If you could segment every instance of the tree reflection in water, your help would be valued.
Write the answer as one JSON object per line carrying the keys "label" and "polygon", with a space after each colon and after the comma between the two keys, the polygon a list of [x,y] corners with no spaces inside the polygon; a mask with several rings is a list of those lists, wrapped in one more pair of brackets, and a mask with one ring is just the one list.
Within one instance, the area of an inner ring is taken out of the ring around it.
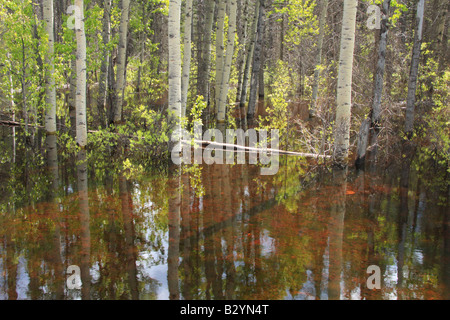
{"label": "tree reflection in water", "polygon": [[[405,187],[400,182],[401,173],[394,168],[385,171],[373,168],[367,171],[312,170],[304,160],[290,157],[282,160],[279,174],[273,177],[259,176],[259,167],[244,165],[199,166],[190,170],[172,170],[150,171],[134,176],[122,168],[110,169],[80,150],[75,166],[67,161],[58,161],[56,138],[50,136],[46,139],[44,155],[30,153],[18,142],[16,148],[16,162],[9,162],[7,171],[2,169],[0,177],[3,194],[0,199],[0,270],[0,299],[423,299],[448,298],[449,274],[449,231],[448,203],[436,200],[444,194],[435,191],[430,184],[411,170],[409,184]],[[367,268],[371,265],[378,265],[382,272],[382,290],[370,290],[366,288]],[[82,290],[66,288],[68,265],[78,265],[81,270]]]}

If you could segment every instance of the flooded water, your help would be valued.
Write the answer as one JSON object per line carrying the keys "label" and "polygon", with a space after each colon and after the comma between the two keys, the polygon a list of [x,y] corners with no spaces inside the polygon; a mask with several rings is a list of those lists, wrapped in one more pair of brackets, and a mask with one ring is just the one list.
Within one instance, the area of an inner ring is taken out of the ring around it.
{"label": "flooded water", "polygon": [[[284,156],[280,161],[280,170],[276,176],[261,176],[259,167],[251,165],[217,165],[193,167],[180,173],[177,169],[113,171],[93,157],[80,153],[77,160],[58,162],[54,140],[46,139],[47,152],[44,158],[32,152],[11,156],[11,145],[10,137],[2,139],[0,175],[0,299],[239,299],[243,300],[264,299],[449,299],[450,252],[448,199],[412,174],[409,189],[399,188],[399,176],[394,169],[374,172],[318,170],[311,167],[304,159]],[[378,266],[380,271],[380,288],[369,289],[367,283],[372,273],[367,273],[368,266]],[[77,275],[77,269],[82,283],[80,288],[70,288],[71,275]]]}

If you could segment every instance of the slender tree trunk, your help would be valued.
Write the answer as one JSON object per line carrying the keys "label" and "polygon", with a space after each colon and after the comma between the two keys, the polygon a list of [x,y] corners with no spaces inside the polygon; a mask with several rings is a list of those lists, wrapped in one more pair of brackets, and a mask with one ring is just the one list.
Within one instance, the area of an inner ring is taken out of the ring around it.
{"label": "slender tree trunk", "polygon": [[279,61],[284,61],[284,51],[285,33],[285,29],[286,19],[284,14],[283,13],[281,20],[281,26],[280,43]]}
{"label": "slender tree trunk", "polygon": [[210,78],[211,58],[211,44],[212,40],[211,38],[214,19],[215,1],[207,1],[207,8],[204,32],[202,55],[201,62],[199,68],[198,82],[199,94],[204,97],[205,101],[209,103],[209,82]]}
{"label": "slender tree trunk", "polygon": [[113,59],[109,59],[108,71],[107,76],[108,76],[107,87],[107,98],[106,109],[108,125],[109,126],[114,123],[114,107],[116,104],[117,97],[116,92],[116,80]]}
{"label": "slender tree trunk", "polygon": [[223,123],[225,120],[227,108],[226,107],[227,103],[227,99],[229,87],[229,82],[231,71],[231,66],[234,53],[234,43],[236,32],[237,10],[237,0],[229,0],[229,4],[230,12],[229,21],[228,36],[226,54],[224,61],[224,66],[220,91],[218,110],[218,116],[217,120]]}
{"label": "slender tree trunk", "polygon": [[87,132],[86,109],[86,39],[84,27],[84,0],[75,0],[75,5],[80,9],[80,16],[75,19],[79,19],[78,28],[76,28],[77,52],[76,57],[76,73],[77,77],[76,92],[76,136],[77,144],[83,149],[87,144]]}
{"label": "slender tree trunk", "polygon": [[169,3],[169,16],[168,20],[169,38],[169,81],[169,92],[168,96],[169,104],[169,117],[171,124],[180,123],[181,109],[181,60],[180,37],[180,24],[181,4],[181,0],[171,0]]}
{"label": "slender tree trunk", "polygon": [[450,16],[450,2],[447,2],[447,7],[442,11],[444,11],[443,16],[444,17],[442,32],[443,32],[442,37],[439,37],[442,39],[440,48],[439,57],[439,69],[440,73],[444,72],[445,70],[448,66],[450,62],[450,50],[448,50],[449,37],[449,33],[448,28],[449,30]]}
{"label": "slender tree trunk", "polygon": [[219,2],[217,22],[216,41],[216,72],[215,95],[215,112],[218,113],[219,106],[220,92],[222,85],[223,78],[224,58],[224,26],[226,14],[227,0],[218,0]]}
{"label": "slender tree trunk", "polygon": [[25,123],[25,132],[28,133],[29,119],[28,109],[27,102],[27,94],[26,73],[26,59],[25,46],[23,38],[21,39],[22,45],[22,68],[21,81],[22,103],[22,107],[23,115]]}
{"label": "slender tree trunk", "polygon": [[320,67],[322,63],[323,40],[324,40],[326,20],[327,13],[329,0],[321,0],[321,9],[319,21],[319,35],[317,51],[316,62],[315,66],[314,79],[312,91],[312,101],[309,112],[309,118],[313,118],[316,114],[317,103],[319,83],[320,77]]}
{"label": "slender tree trunk", "polygon": [[388,25],[389,21],[389,16],[390,4],[391,0],[385,0],[383,4],[383,16],[381,28],[379,46],[378,61],[376,71],[374,86],[374,98],[372,110],[372,125],[378,130],[380,120],[381,110],[381,102],[383,90],[386,59],[387,42],[389,27]]}
{"label": "slender tree trunk", "polygon": [[97,105],[101,126],[104,128],[106,125],[106,120],[105,116],[106,110],[107,92],[108,84],[108,75],[109,65],[110,53],[107,47],[110,41],[110,36],[111,32],[110,28],[110,22],[111,0],[104,0],[103,27],[103,32],[102,36],[104,48],[103,51],[103,57],[101,65],[100,74],[98,94],[97,101]]}
{"label": "slender tree trunk", "polygon": [[[240,100],[240,106],[241,114],[245,115],[243,118],[246,122],[246,106],[248,90],[248,85],[250,77],[251,66],[254,54],[255,44],[256,40],[255,38],[257,30],[258,24],[260,5],[260,1],[257,1],[255,10],[255,14],[252,27],[248,38],[250,41],[248,44],[247,53],[244,72]],[[248,126],[244,122],[244,127]]]}
{"label": "slender tree trunk", "polygon": [[[371,112],[371,118],[369,118],[363,122],[358,139],[358,146],[356,166],[361,168],[364,163],[368,144],[368,139],[371,138],[370,145],[371,146],[376,148],[380,126],[381,102],[383,91],[385,67],[386,63],[386,55],[389,26],[388,27],[390,4],[391,0],[385,0],[383,4],[383,18],[381,22],[381,27],[378,54],[378,60],[374,80],[374,97]],[[373,154],[375,154],[377,150],[373,150]]]}
{"label": "slender tree trunk", "polygon": [[197,91],[196,94],[200,96],[200,89],[203,83],[201,76],[204,68],[203,64],[203,60],[204,54],[203,52],[205,39],[205,30],[204,30],[206,18],[206,4],[211,4],[211,2],[195,1],[194,4],[196,4],[194,12],[193,33],[193,40],[196,44],[198,50],[194,50],[194,55],[196,56],[197,66],[196,87]]}
{"label": "slender tree trunk", "polygon": [[191,58],[192,54],[191,46],[191,42],[193,7],[193,0],[187,0],[186,3],[185,24],[184,37],[184,49],[183,64],[182,75],[181,90],[182,94],[181,99],[181,116],[185,117],[186,113],[188,92],[190,75]]}
{"label": "slender tree trunk", "polygon": [[248,37],[247,29],[248,29],[248,11],[249,6],[247,0],[241,0],[238,4],[237,23],[238,21],[237,31],[239,42],[241,46],[238,57],[238,64],[237,62],[239,72],[238,77],[238,84],[235,103],[239,102],[241,94],[244,73],[245,63],[245,57],[248,53],[247,47]]}
{"label": "slender tree trunk", "polygon": [[341,165],[346,165],[346,160],[348,156],[349,149],[352,97],[352,75],[354,55],[357,4],[358,0],[344,0],[344,9],[341,35],[340,58],[337,88],[337,98],[336,121],[334,131],[335,142],[334,143],[334,159],[336,164]]}
{"label": "slender tree trunk", "polygon": [[[33,3],[33,13],[34,17],[33,30],[33,38],[36,40],[33,47],[36,60],[36,64],[38,68],[38,73],[44,77],[39,79],[39,83],[42,83],[42,86],[46,87],[46,81],[47,79],[45,75],[46,68],[44,67],[44,63],[39,52],[39,47],[42,43],[42,40],[38,32],[38,27],[40,24],[40,22],[44,20],[43,13],[43,1],[40,1]],[[29,119],[33,126],[29,129],[31,129],[31,140],[34,147],[36,140],[35,139],[36,127],[41,121],[41,114],[38,114],[38,110],[37,106],[41,105],[43,101],[46,105],[46,97],[45,92],[41,91],[38,95],[37,102],[31,103],[29,105],[30,116]],[[39,145],[41,141],[40,137],[43,131],[37,131],[38,137],[38,141]],[[45,123],[45,114],[42,122]]]}
{"label": "slender tree trunk", "polygon": [[261,65],[260,70],[258,76],[259,77],[258,82],[258,99],[264,101],[265,93],[265,89],[264,70],[266,55],[265,44],[263,44],[261,52]]}
{"label": "slender tree trunk", "polygon": [[[145,43],[147,38],[147,34],[144,27],[144,29],[140,32],[139,37],[139,43],[140,47],[139,56],[139,65],[137,77],[136,92],[137,94],[138,92],[138,98],[140,101],[141,95],[141,81],[145,51]],[[145,26],[147,25],[146,12],[146,7],[147,3],[143,1],[142,5],[142,9],[143,25]]]}
{"label": "slender tree trunk", "polygon": [[255,116],[257,95],[257,91],[259,75],[260,70],[261,66],[261,54],[264,37],[263,30],[264,32],[265,18],[265,0],[260,0],[260,5],[257,29],[255,47],[254,51],[252,71],[251,75],[250,94],[248,108],[247,116],[247,120],[248,124],[252,123]]}
{"label": "slender tree trunk", "polygon": [[405,128],[405,132],[409,138],[412,136],[414,121],[415,114],[416,92],[417,83],[420,60],[423,28],[424,12],[425,0],[418,0],[417,5],[416,22],[416,26],[414,42],[412,56],[409,80],[408,85],[407,103],[406,112]]}
{"label": "slender tree trunk", "polygon": [[45,24],[45,29],[48,36],[48,50],[46,56],[46,62],[47,66],[46,75],[46,104],[45,123],[45,127],[47,135],[56,133],[56,94],[54,72],[54,31],[53,0],[45,0],[43,4],[43,13]]}
{"label": "slender tree trunk", "polygon": [[[70,90],[69,95],[68,103],[69,107],[70,129],[70,133],[73,138],[77,137],[76,136],[76,96],[77,89],[76,88],[77,83],[76,68],[76,58],[71,59],[71,71],[69,81]],[[74,50],[72,55],[76,56],[76,50]]]}
{"label": "slender tree trunk", "polygon": [[121,20],[119,30],[119,42],[117,60],[117,89],[115,105],[114,110],[114,118],[113,120],[115,124],[122,122],[122,110],[124,97],[124,93],[126,82],[125,76],[126,72],[127,43],[128,24],[129,20],[129,14],[130,0],[122,0],[122,7]]}
{"label": "slender tree trunk", "polygon": [[[12,121],[15,122],[16,118],[15,114],[16,114],[14,98],[14,84],[11,70],[12,69],[8,70],[8,75],[10,88],[9,92],[10,96],[10,105],[12,116]],[[16,128],[12,126],[12,163],[16,163]],[[8,52],[7,55],[8,60],[10,60],[10,55]]]}

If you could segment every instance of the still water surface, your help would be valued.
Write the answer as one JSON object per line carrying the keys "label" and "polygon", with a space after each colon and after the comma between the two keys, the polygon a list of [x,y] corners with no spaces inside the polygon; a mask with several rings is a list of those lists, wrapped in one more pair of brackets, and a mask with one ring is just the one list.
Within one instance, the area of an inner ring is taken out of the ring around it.
{"label": "still water surface", "polygon": [[[301,158],[281,158],[279,173],[275,176],[261,176],[259,167],[248,165],[224,165],[202,166],[179,175],[174,168],[152,172],[144,170],[134,174],[109,170],[82,154],[75,160],[62,163],[49,151],[43,160],[34,153],[17,154],[15,163],[4,153],[0,173],[0,299],[331,299],[449,299],[450,255],[448,201],[419,180],[412,183],[410,189],[399,188],[399,176],[394,169],[369,172],[314,170]],[[381,290],[367,289],[367,268],[371,265],[379,266],[381,271]],[[81,289],[67,289],[67,268],[72,265],[80,267],[82,284]],[[51,150],[51,141],[47,141],[47,150]]]}

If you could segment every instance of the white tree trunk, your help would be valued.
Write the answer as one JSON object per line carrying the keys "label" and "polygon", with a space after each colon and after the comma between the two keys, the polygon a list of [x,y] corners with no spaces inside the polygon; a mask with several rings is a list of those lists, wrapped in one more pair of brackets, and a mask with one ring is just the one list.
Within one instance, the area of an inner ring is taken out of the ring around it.
{"label": "white tree trunk", "polygon": [[181,59],[180,36],[180,24],[181,4],[181,0],[170,0],[169,5],[168,28],[169,41],[168,45],[169,53],[169,92],[168,96],[169,108],[169,118],[172,124],[180,122],[181,112]]}
{"label": "white tree trunk", "polygon": [[344,0],[344,9],[341,35],[340,58],[337,88],[337,100],[336,119],[334,131],[334,159],[337,164],[345,165],[346,158],[348,158],[350,134],[351,117],[352,95],[352,75],[354,55],[355,37],[357,6],[357,0]]}
{"label": "white tree trunk", "polygon": [[45,23],[45,29],[48,36],[48,48],[45,59],[47,64],[46,77],[46,101],[45,124],[45,128],[48,135],[56,133],[56,94],[54,72],[54,27],[53,4],[53,0],[45,0],[43,3],[43,15]]}
{"label": "white tree trunk", "polygon": [[185,26],[184,31],[184,54],[183,59],[182,80],[181,87],[182,97],[181,116],[185,118],[186,112],[188,91],[190,75],[191,57],[192,53],[191,46],[192,18],[193,10],[193,0],[186,0]]}
{"label": "white tree trunk", "polygon": [[78,28],[76,28],[77,51],[76,56],[76,74],[77,78],[76,89],[76,140],[78,145],[83,148],[87,145],[87,132],[86,109],[86,39],[84,25],[84,0],[75,0],[75,5],[79,8],[80,16],[75,18],[79,20]]}
{"label": "white tree trunk", "polygon": [[218,115],[217,119],[220,123],[225,121],[227,99],[229,87],[229,82],[231,71],[231,66],[234,53],[234,46],[236,31],[237,9],[237,0],[229,0],[229,4],[230,12],[229,21],[228,36],[226,54],[224,61],[224,65],[220,90],[218,109]]}
{"label": "white tree trunk", "polygon": [[130,0],[122,0],[122,7],[121,20],[119,30],[119,44],[118,51],[117,74],[117,98],[115,107],[114,118],[114,123],[120,123],[122,120],[122,110],[124,91],[126,83],[125,74],[127,44],[128,23],[129,21],[129,14]]}

